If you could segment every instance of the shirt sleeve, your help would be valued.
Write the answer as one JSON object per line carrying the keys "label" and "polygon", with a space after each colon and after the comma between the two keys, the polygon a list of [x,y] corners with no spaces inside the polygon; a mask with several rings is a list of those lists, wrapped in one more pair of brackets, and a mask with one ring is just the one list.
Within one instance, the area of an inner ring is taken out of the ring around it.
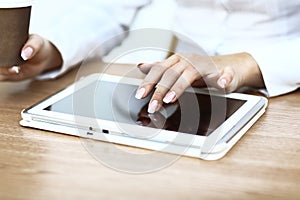
{"label": "shirt sleeve", "polygon": [[246,52],[251,54],[258,64],[260,68],[263,77],[267,92],[267,94],[270,98],[276,96],[291,92],[295,90],[300,87],[300,38],[295,38],[293,39],[285,40],[272,45],[267,46],[255,49],[252,49]]}
{"label": "shirt sleeve", "polygon": [[31,18],[30,33],[34,33],[38,34],[52,42],[57,47],[61,54],[63,59],[63,64],[61,68],[57,70],[42,74],[36,78],[41,79],[55,78],[69,70],[71,67],[87,58],[89,56],[102,56],[109,52],[113,47],[119,44],[125,36],[123,28],[129,26],[133,19],[137,10],[141,7],[149,3],[149,0],[131,0],[127,1],[115,0],[76,0],[78,1],[66,0],[63,1],[55,0],[49,1],[38,1],[33,5]]}

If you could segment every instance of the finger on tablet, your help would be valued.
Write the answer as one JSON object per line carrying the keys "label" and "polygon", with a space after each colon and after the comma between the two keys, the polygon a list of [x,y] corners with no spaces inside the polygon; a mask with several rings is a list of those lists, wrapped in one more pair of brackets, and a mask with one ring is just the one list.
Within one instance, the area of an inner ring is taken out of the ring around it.
{"label": "finger on tablet", "polygon": [[176,64],[164,72],[164,73],[154,92],[149,105],[148,110],[149,113],[153,113],[159,110],[162,104],[163,104],[163,100],[166,96],[166,95],[170,90],[182,74],[187,64],[185,61],[177,63]]}
{"label": "finger on tablet", "polygon": [[154,65],[146,76],[142,83],[140,85],[137,91],[135,96],[137,99],[141,99],[146,97],[150,94],[152,90],[159,81],[163,74],[165,70],[165,67],[164,67],[159,64],[155,64],[157,65]]}
{"label": "finger on tablet", "polygon": [[172,103],[176,101],[188,87],[190,87],[192,84],[197,78],[196,73],[192,73],[194,72],[187,70],[182,73],[182,74],[174,84],[168,93],[164,96],[163,101],[165,103]]}
{"label": "finger on tablet", "polygon": [[142,63],[138,64],[138,66],[142,72],[147,73],[147,74],[144,80],[137,91],[135,96],[138,100],[144,98],[149,95],[152,90],[154,87],[159,81],[166,70],[171,67],[175,64],[180,61],[180,57],[177,55],[172,55],[167,59],[161,62],[157,62],[152,64],[146,64]]}

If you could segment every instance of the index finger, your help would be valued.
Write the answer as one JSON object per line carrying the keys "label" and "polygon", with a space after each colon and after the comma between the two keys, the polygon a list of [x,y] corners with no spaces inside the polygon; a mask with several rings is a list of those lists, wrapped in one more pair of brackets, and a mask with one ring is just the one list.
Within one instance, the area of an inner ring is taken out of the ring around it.
{"label": "index finger", "polygon": [[146,76],[142,83],[140,85],[137,91],[135,96],[137,99],[141,99],[147,97],[151,92],[154,87],[159,81],[163,75],[166,70],[175,64],[180,61],[180,57],[177,55],[173,55],[167,59],[165,61],[154,63],[149,72]]}

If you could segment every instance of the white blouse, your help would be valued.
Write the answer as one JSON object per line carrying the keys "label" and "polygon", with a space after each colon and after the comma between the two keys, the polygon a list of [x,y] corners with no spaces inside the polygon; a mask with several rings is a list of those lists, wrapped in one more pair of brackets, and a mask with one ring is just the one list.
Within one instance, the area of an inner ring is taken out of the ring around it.
{"label": "white blouse", "polygon": [[[251,54],[257,62],[262,73],[267,90],[269,96],[275,96],[296,90],[300,85],[300,0],[293,0],[289,1],[281,0],[203,0],[199,1],[195,0],[177,0],[179,5],[174,26],[174,30],[191,38],[195,41],[210,54],[224,54],[240,52],[247,52]],[[193,25],[186,21],[197,21]]]}
{"label": "white blouse", "polygon": [[[224,54],[242,52],[249,52],[259,64],[269,96],[275,96],[296,90],[300,85],[300,39],[300,0],[289,1],[283,0],[179,0],[168,0],[168,2],[173,1],[176,6],[173,22],[170,26],[173,30],[190,38],[203,48],[208,55]],[[97,49],[95,56],[103,56],[124,39],[123,30],[132,24],[137,12],[142,13],[147,7],[151,0],[78,0],[74,1],[68,0],[61,1],[52,0],[50,1],[37,1],[32,10],[31,33],[36,33],[50,40],[60,50],[64,62],[62,68],[58,71],[46,74],[41,78],[53,78],[67,71],[70,67],[84,59],[97,44],[104,43],[101,47]],[[156,20],[159,18],[151,16],[151,11],[148,19]],[[153,0],[153,2],[164,4],[163,0]],[[163,20],[165,12],[163,10],[160,14]],[[114,40],[109,39],[117,35]]]}

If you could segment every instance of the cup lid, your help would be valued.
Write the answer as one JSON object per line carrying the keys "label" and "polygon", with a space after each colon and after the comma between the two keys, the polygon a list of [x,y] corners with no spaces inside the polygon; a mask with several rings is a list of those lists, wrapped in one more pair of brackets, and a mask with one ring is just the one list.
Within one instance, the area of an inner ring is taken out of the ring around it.
{"label": "cup lid", "polygon": [[32,5],[34,0],[0,0],[0,8],[14,8],[23,7],[27,7]]}

